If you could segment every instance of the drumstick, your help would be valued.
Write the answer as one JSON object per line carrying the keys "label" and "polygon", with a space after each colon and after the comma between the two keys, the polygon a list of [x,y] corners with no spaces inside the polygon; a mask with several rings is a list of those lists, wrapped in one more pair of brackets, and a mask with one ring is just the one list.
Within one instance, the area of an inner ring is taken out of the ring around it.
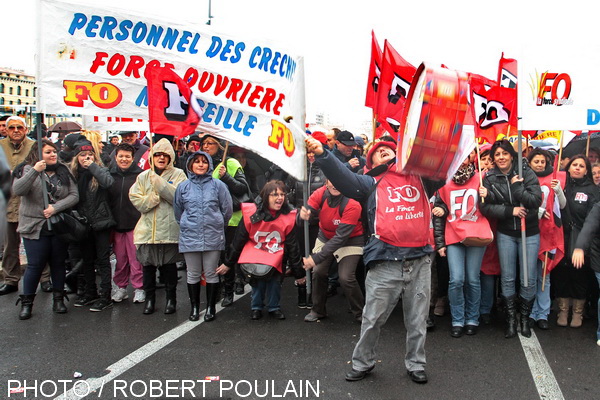
{"label": "drumstick", "polygon": [[543,273],[542,288],[542,292],[544,291],[545,285],[545,281],[547,273],[547,265],[548,253],[546,250],[543,266]]}
{"label": "drumstick", "polygon": [[[483,180],[482,174],[480,162],[481,162],[480,155],[480,151],[478,141],[476,137],[475,140],[475,146],[477,155],[478,163],[477,162],[479,175],[480,186],[483,186],[483,183],[482,178]],[[485,198],[481,197],[481,202],[483,203],[485,202]]]}

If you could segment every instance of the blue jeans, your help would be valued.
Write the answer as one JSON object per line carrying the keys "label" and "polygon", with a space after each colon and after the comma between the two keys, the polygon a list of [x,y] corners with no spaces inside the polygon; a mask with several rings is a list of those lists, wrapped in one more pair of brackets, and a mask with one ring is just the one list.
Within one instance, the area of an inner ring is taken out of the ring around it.
{"label": "blue jeans", "polygon": [[481,264],[486,247],[474,246],[472,248],[459,243],[447,246],[447,254],[450,277],[448,292],[448,296],[452,318],[452,326],[479,325],[479,312],[481,297],[480,274]]}
{"label": "blue jeans", "polygon": [[49,236],[42,236],[38,239],[23,239],[28,262],[23,279],[23,295],[31,295],[35,294],[42,272],[48,263],[50,267],[53,290],[64,290],[65,270],[65,261],[67,257],[67,244],[65,243],[54,234]]}
{"label": "blue jeans", "polygon": [[551,305],[550,290],[550,275],[551,274],[547,273],[545,282],[544,287],[544,291],[542,291],[543,271],[543,261],[538,259],[537,270],[538,268],[537,287],[536,295],[535,299],[530,316],[533,319],[537,321],[541,319],[548,320],[548,316],[550,312]]}
{"label": "blue jeans", "polygon": [[264,306],[264,298],[267,297],[267,307],[269,312],[275,311],[280,309],[281,287],[280,281],[281,275],[276,273],[268,280],[257,280],[256,285],[252,287],[251,298],[251,310],[262,310]]}
{"label": "blue jeans", "polygon": [[[513,237],[497,232],[497,243],[499,251],[499,258],[501,270],[501,282],[502,296],[509,297],[516,294],[515,283],[518,267],[517,263],[523,259],[522,252],[522,242],[521,237]],[[532,236],[526,237],[527,261],[526,259],[525,268],[521,268],[520,279],[520,288],[519,295],[525,300],[529,301],[534,300],[536,292],[537,282],[537,261],[540,239],[539,233]],[[526,269],[528,274],[528,285],[524,286],[524,273],[523,269]]]}
{"label": "blue jeans", "polygon": [[482,271],[480,275],[481,295],[480,310],[480,314],[489,314],[491,313],[495,298],[495,280],[497,275],[486,275]]}
{"label": "blue jeans", "polygon": [[[598,304],[598,323],[597,336],[597,340],[600,340],[600,299],[599,297]],[[595,272],[595,275],[597,279],[599,285],[600,287],[600,274],[599,272]]]}

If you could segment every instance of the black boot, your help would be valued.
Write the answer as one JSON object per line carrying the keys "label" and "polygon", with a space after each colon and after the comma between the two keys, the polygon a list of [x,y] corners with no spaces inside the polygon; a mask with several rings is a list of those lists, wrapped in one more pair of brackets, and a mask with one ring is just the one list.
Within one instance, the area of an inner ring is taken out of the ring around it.
{"label": "black boot", "polygon": [[532,308],[533,304],[533,300],[526,300],[520,297],[520,309],[521,317],[520,315],[521,327],[521,333],[524,337],[531,338],[531,327],[529,324],[529,318]]}
{"label": "black boot", "polygon": [[222,304],[221,302],[222,307],[227,307],[233,305],[234,295],[234,287],[235,275],[234,268],[232,268],[224,275],[223,284],[223,299]]}
{"label": "black boot", "polygon": [[156,266],[143,266],[143,282],[144,290],[146,295],[145,306],[143,312],[143,314],[149,315],[154,313],[155,309],[155,303],[156,281]]}
{"label": "black boot", "polygon": [[307,291],[306,286],[299,286],[297,287],[298,291],[298,308],[305,309],[307,308]]}
{"label": "black boot", "polygon": [[190,298],[191,308],[189,319],[191,321],[198,321],[200,312],[200,297],[201,285],[199,282],[194,284],[187,283],[189,298]]}
{"label": "black boot", "polygon": [[166,303],[165,307],[164,314],[172,314],[176,312],[176,288],[178,280],[176,264],[168,264],[161,267],[161,274],[164,278],[165,285],[166,299]]}
{"label": "black boot", "polygon": [[53,289],[53,304],[52,308],[53,312],[61,314],[66,313],[68,311],[66,306],[64,303],[64,299],[65,299],[69,300],[64,290],[57,289]]}
{"label": "black boot", "polygon": [[32,295],[20,295],[18,301],[17,299],[16,306],[20,301],[21,303],[21,310],[19,314],[19,319],[21,320],[25,320],[31,318],[32,312],[33,303],[36,295],[34,294]]}
{"label": "black boot", "polygon": [[504,298],[505,304],[506,321],[507,323],[505,333],[505,338],[514,338],[517,334],[517,327],[516,304],[516,295],[512,295]]}
{"label": "black boot", "polygon": [[238,276],[235,278],[234,285],[234,290],[235,294],[240,295],[244,294],[245,288],[245,284],[243,278],[244,277]]}
{"label": "black boot", "polygon": [[[79,260],[72,268],[71,270],[66,273],[65,277],[65,281],[66,287],[68,291],[67,293],[76,293],[78,290],[78,275],[82,268],[83,264],[83,260]],[[84,290],[84,287],[81,288]]]}
{"label": "black boot", "polygon": [[207,305],[204,318],[204,321],[209,322],[215,319],[216,315],[216,307],[217,297],[219,290],[219,283],[206,283],[207,301]]}

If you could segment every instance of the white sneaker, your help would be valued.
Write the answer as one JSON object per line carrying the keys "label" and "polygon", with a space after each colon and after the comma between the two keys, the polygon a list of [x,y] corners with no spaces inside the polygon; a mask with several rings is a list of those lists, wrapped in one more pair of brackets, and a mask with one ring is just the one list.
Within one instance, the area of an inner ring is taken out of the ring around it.
{"label": "white sneaker", "polygon": [[145,295],[145,291],[142,289],[135,289],[134,291],[134,295],[133,302],[136,303],[144,303],[145,301],[146,296]]}
{"label": "white sneaker", "polygon": [[128,296],[126,288],[117,288],[114,292],[112,296],[112,300],[115,302],[120,302],[123,300],[128,299]]}
{"label": "white sneaker", "polygon": [[597,344],[599,347],[600,345],[600,339],[598,339]]}

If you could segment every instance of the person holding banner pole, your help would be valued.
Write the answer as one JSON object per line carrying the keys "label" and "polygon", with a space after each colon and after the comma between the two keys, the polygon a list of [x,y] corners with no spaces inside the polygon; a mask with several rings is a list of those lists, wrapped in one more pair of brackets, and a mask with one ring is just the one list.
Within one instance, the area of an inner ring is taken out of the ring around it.
{"label": "person holding banner pole", "polygon": [[174,167],[175,152],[169,141],[163,138],[151,147],[151,162],[152,168],[139,174],[129,191],[129,197],[132,203],[140,212],[141,216],[134,230],[134,243],[137,248],[136,255],[143,267],[143,282],[146,295],[145,307],[143,313],[147,315],[155,313],[156,269],[160,269],[165,283],[166,299],[165,314],[173,314],[176,310],[177,262],[184,260],[178,250],[179,234],[179,227],[176,221],[172,204],[177,186],[188,178],[182,170]]}
{"label": "person holding banner pole", "polygon": [[[58,150],[55,144],[46,138],[39,140],[43,144],[41,159],[38,153],[38,142],[34,143],[26,159],[16,167],[13,173],[14,179],[12,187],[13,195],[21,197],[18,231],[22,237],[28,261],[28,265],[23,278],[23,293],[20,297],[21,307],[19,319],[23,320],[31,318],[33,303],[36,295],[36,291],[43,269],[49,264],[52,277],[53,292],[53,312],[62,314],[67,312],[64,300],[65,261],[67,256],[67,243],[54,232],[47,220],[53,215],[67,210],[76,205],[79,200],[79,196],[76,182],[66,166],[58,161]],[[43,192],[46,188],[49,198],[45,199]]]}
{"label": "person holding banner pole", "polygon": [[505,338],[511,338],[517,336],[517,295],[515,283],[518,268],[517,261],[522,259],[519,294],[521,319],[521,332],[524,337],[531,337],[531,332],[528,322],[536,291],[537,257],[540,242],[538,212],[542,199],[541,189],[536,174],[528,167],[524,166],[520,176],[517,170],[517,165],[521,157],[507,140],[499,140],[492,145],[491,152],[495,166],[484,177],[480,195],[484,200],[480,206],[484,216],[497,219],[497,241],[501,270],[501,288],[505,305],[506,323]]}
{"label": "person holding banner pole", "polygon": [[550,280],[547,272],[552,270],[562,259],[564,255],[564,236],[562,226],[560,210],[566,206],[566,198],[562,188],[565,184],[565,172],[557,174],[552,165],[550,153],[540,148],[535,148],[528,155],[529,165],[537,176],[542,190],[543,200],[538,213],[540,228],[540,245],[537,264],[538,273],[536,297],[531,314],[530,323],[535,323],[539,329],[545,330],[549,329],[548,318],[551,306],[550,289]]}

